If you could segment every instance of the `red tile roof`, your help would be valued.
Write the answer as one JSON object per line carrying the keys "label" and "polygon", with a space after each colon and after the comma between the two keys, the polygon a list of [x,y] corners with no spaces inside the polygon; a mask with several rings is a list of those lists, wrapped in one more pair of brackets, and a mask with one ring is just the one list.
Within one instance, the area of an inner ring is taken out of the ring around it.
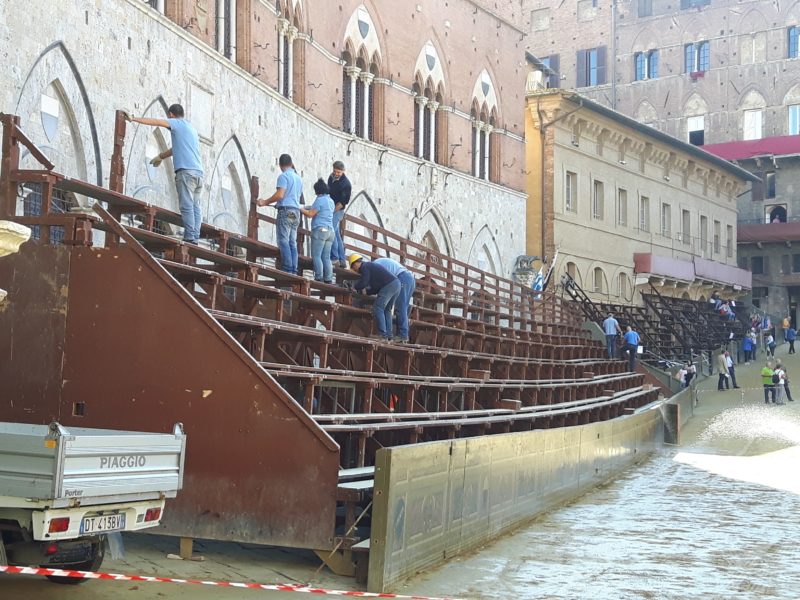
{"label": "red tile roof", "polygon": [[796,154],[800,154],[800,135],[791,135],[771,137],[755,140],[737,141],[701,146],[704,150],[726,160],[739,160],[761,156],[778,156]]}

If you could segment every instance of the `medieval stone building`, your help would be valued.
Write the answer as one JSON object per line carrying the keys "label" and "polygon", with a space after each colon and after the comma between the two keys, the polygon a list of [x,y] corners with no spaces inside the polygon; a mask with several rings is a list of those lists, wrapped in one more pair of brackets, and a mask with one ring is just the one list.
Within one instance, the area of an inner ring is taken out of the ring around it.
{"label": "medieval stone building", "polygon": [[[180,101],[200,135],[205,172],[204,220],[229,230],[245,231],[252,177],[259,177],[261,190],[270,191],[278,174],[277,155],[291,153],[311,198],[311,185],[318,176],[327,176],[333,159],[343,159],[354,187],[351,213],[499,274],[509,275],[516,256],[524,250],[525,223],[523,112],[525,79],[524,34],[513,11],[495,10],[490,2],[422,0],[412,3],[371,0],[328,3],[303,0],[115,0],[56,3],[35,0],[0,4],[0,44],[6,65],[0,78],[0,110],[21,115],[25,132],[46,151],[61,172],[103,185],[107,184],[115,109],[126,109],[139,116],[164,117],[167,105]],[[170,145],[169,133],[139,126],[129,132],[125,192],[151,202],[178,208],[169,165],[154,169],[148,160]],[[19,212],[36,210],[36,190],[20,190]],[[82,200],[64,197],[63,208]],[[266,230],[261,237],[269,241],[274,232]]]}

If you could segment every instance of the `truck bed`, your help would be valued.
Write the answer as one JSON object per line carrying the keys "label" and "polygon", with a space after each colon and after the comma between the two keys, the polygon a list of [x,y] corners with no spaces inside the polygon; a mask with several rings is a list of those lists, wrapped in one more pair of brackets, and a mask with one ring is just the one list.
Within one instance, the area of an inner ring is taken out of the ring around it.
{"label": "truck bed", "polygon": [[160,434],[71,427],[67,429],[54,422],[48,426],[0,422],[0,496],[23,499],[40,504],[44,501],[53,508],[91,503],[96,504],[174,497],[182,485],[182,471],[185,449],[185,435],[179,423],[171,434]]}

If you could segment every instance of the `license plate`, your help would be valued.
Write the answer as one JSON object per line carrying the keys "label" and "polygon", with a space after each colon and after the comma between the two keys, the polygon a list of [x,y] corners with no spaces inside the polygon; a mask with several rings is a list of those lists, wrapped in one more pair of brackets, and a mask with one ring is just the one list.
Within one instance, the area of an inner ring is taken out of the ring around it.
{"label": "license plate", "polygon": [[125,529],[126,521],[126,516],[123,512],[122,514],[115,514],[100,516],[86,517],[81,521],[80,534],[103,533]]}

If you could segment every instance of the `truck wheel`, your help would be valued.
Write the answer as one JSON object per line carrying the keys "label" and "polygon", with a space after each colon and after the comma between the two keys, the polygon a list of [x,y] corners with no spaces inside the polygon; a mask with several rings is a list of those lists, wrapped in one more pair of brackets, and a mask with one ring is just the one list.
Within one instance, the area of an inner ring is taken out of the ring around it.
{"label": "truck wheel", "polygon": [[[105,550],[105,540],[103,537],[95,546],[95,553],[93,559],[88,561],[71,566],[69,570],[82,571],[97,571],[103,562]],[[84,578],[57,576],[46,576],[51,582],[68,585],[76,585],[84,583],[89,580]]]}

